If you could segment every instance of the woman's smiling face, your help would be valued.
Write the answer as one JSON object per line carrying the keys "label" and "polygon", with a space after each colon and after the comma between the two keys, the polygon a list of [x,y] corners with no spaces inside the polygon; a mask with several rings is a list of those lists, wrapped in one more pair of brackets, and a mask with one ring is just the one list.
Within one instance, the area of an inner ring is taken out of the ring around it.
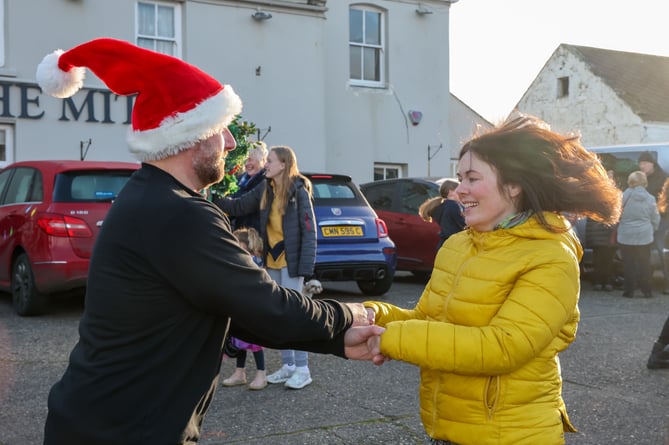
{"label": "woman's smiling face", "polygon": [[519,197],[521,189],[516,185],[505,185],[501,192],[498,182],[498,176],[496,170],[489,164],[480,159],[470,151],[463,155],[459,162],[457,175],[460,181],[456,191],[464,208],[463,214],[468,227],[480,232],[490,231],[506,217],[517,212],[513,199]]}

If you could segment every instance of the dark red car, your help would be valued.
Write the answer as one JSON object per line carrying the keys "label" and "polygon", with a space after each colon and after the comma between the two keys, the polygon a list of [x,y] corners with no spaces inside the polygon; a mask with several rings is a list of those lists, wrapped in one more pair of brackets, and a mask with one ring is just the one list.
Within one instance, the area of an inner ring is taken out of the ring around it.
{"label": "dark red car", "polygon": [[37,315],[45,310],[48,296],[85,287],[91,252],[102,223],[113,201],[134,171],[139,168],[139,164],[122,162],[55,161],[25,161],[12,164],[0,171],[0,290],[11,292],[14,309],[20,315]]}
{"label": "dark red car", "polygon": [[425,178],[402,178],[382,180],[362,184],[360,188],[369,203],[381,219],[385,221],[390,236],[397,248],[397,270],[409,271],[421,279],[425,279],[431,275],[436,253],[436,247],[439,240],[439,226],[434,222],[426,222],[418,214],[418,207],[428,199],[438,196],[441,183],[447,178]]}

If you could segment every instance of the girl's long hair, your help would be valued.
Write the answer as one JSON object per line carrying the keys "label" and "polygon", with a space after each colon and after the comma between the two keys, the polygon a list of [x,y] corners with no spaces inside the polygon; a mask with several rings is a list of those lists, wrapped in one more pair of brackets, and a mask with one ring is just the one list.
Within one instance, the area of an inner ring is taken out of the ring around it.
{"label": "girl's long hair", "polygon": [[[301,174],[298,169],[296,156],[292,148],[285,146],[275,146],[270,149],[270,152],[274,152],[278,160],[286,165],[284,169],[278,176],[270,179],[274,194],[274,200],[275,201],[282,216],[285,212],[292,186],[299,177],[303,180],[305,189],[311,197],[311,183],[308,178]],[[268,204],[269,187],[261,199],[260,208],[265,209]]]}
{"label": "girl's long hair", "polygon": [[443,201],[447,199],[450,191],[454,190],[458,187],[459,183],[458,179],[448,178],[442,182],[440,189],[440,196],[434,197],[427,200],[421,204],[418,210],[418,214],[424,221],[429,222],[433,221],[431,215],[435,208],[439,206]]}

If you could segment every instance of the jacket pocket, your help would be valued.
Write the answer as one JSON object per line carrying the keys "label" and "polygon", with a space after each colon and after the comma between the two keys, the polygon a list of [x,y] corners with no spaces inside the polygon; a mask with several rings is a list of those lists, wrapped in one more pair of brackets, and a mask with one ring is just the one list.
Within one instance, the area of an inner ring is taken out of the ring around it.
{"label": "jacket pocket", "polygon": [[485,386],[483,398],[486,415],[488,420],[492,420],[494,416],[500,395],[500,376],[492,376],[488,378]]}

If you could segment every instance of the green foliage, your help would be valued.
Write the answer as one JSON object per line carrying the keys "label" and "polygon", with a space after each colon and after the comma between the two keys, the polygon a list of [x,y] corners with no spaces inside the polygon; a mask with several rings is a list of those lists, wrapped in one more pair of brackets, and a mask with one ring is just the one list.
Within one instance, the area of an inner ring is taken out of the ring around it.
{"label": "green foliage", "polygon": [[241,116],[237,116],[228,127],[236,141],[236,148],[227,154],[225,165],[225,176],[220,182],[215,184],[210,187],[212,193],[222,196],[232,193],[238,190],[237,181],[237,175],[241,170],[246,159],[249,149],[253,147],[255,141],[249,140],[249,136],[256,134],[257,130],[255,124],[242,120]]}

